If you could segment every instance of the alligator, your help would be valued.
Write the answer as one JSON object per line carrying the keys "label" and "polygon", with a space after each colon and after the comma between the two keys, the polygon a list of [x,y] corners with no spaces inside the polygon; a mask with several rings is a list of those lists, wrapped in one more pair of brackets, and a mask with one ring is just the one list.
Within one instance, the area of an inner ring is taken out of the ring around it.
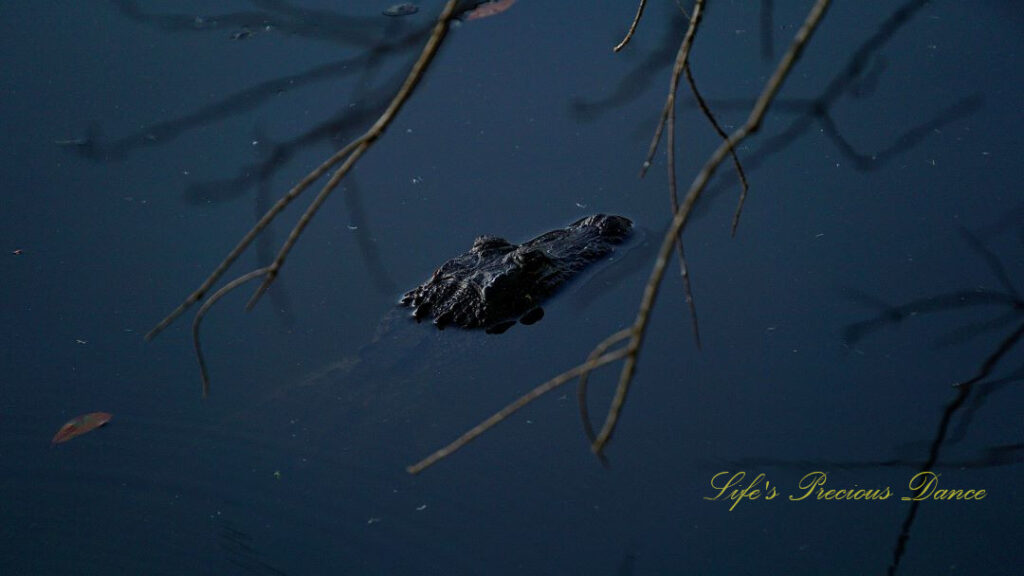
{"label": "alligator", "polygon": [[[382,317],[369,341],[353,352],[295,379],[285,379],[253,405],[240,421],[258,418],[262,426],[289,431],[289,437],[307,439],[314,434],[322,445],[342,444],[332,457],[349,458],[353,437],[393,428],[388,434],[408,434],[408,422],[441,414],[459,421],[479,417],[477,403],[451,401],[466,394],[466,384],[481,379],[481,370],[490,370],[530,353],[536,341],[526,339],[497,345],[478,337],[482,331],[500,332],[522,319],[529,323],[539,319],[539,306],[569,281],[601,265],[613,252],[618,256],[636,233],[628,218],[598,214],[516,245],[491,236],[478,237],[469,251],[444,263],[426,282],[412,290]],[[412,307],[412,317],[424,323],[430,320],[445,332],[417,328],[408,314]],[[424,441],[407,458],[437,447]],[[502,381],[512,375],[489,376],[489,381]],[[345,434],[338,435],[338,422],[344,422]],[[622,267],[604,267],[606,273]]]}
{"label": "alligator", "polygon": [[622,216],[598,214],[583,218],[561,229],[553,230],[520,244],[514,244],[502,238],[486,235],[477,237],[469,251],[447,261],[434,271],[430,278],[403,296],[399,304],[413,308],[412,317],[418,322],[429,317],[440,330],[451,324],[469,329],[483,328],[487,333],[502,333],[517,322],[531,325],[543,316],[542,302],[554,294],[566,283],[588,266],[611,254],[615,246],[625,241],[632,233],[632,221]]}

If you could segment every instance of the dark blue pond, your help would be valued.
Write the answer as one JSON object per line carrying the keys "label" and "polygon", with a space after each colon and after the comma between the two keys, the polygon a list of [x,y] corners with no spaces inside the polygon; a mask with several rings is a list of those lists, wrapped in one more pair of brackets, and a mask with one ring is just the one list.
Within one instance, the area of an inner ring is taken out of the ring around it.
{"label": "dark blue pond", "polygon": [[[212,394],[203,400],[190,332],[191,311],[149,343],[142,336],[195,289],[265,211],[303,176],[375,122],[415,61],[442,1],[422,2],[414,15],[385,17],[390,2],[279,1],[175,2],[117,0],[105,2],[7,2],[0,10],[0,287],[0,574],[91,574],[887,574],[1013,574],[1021,564],[1024,374],[1023,18],[1016,2],[835,2],[757,133],[737,149],[751,186],[737,234],[729,235],[740,186],[728,161],[702,196],[683,236],[703,345],[697,349],[675,261],[665,277],[606,469],[588,449],[572,383],[535,402],[450,458],[414,477],[404,470],[536,385],[584,360],[598,341],[632,323],[670,216],[664,142],[646,178],[637,177],[667,93],[672,64],[687,23],[674,2],[651,3],[629,47],[613,54],[634,15],[636,2],[521,2],[494,16],[455,26],[411,100],[319,212],[294,249],[270,292],[247,314],[245,288],[213,306],[202,328]],[[547,303],[543,321],[495,335],[415,324],[394,312],[397,299],[485,233],[520,242],[598,211],[628,216],[638,228],[633,242]],[[695,80],[725,131],[740,127],[812,3],[710,1],[690,59]],[[675,159],[682,193],[720,141],[683,82],[679,92]],[[270,262],[316,190],[288,208],[236,263],[225,280]],[[911,478],[926,467],[943,490],[985,490],[984,499],[905,501]],[[114,414],[109,425],[53,447],[49,441],[65,421],[95,410]],[[615,388],[618,365],[598,371],[590,386],[590,412],[601,421]],[[762,493],[735,504],[713,488],[739,472]],[[885,491],[885,499],[824,499],[838,489]],[[822,489],[797,502],[806,474],[827,473]]]}

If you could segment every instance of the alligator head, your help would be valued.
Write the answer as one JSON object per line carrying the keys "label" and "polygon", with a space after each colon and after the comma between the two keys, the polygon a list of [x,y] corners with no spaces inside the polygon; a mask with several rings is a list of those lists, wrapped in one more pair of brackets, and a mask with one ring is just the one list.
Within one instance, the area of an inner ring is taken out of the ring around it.
{"label": "alligator head", "polygon": [[632,221],[620,216],[598,214],[581,219],[562,229],[554,230],[518,245],[501,238],[490,236],[479,236],[469,251],[446,262],[434,272],[428,280],[404,295],[399,303],[413,308],[413,317],[418,321],[431,316],[439,329],[453,324],[465,328],[485,328],[489,332],[502,332],[518,320],[526,324],[539,320],[543,313],[539,305],[587,266],[606,257],[632,233]]}

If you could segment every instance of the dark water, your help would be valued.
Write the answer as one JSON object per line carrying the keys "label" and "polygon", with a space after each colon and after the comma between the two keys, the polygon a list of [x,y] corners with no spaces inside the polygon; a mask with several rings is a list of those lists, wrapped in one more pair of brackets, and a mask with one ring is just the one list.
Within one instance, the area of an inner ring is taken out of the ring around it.
{"label": "dark water", "polygon": [[[632,321],[653,256],[645,247],[549,304],[543,322],[495,337],[396,324],[382,344],[366,347],[400,295],[484,232],[519,241],[597,211],[627,215],[657,244],[669,217],[663,153],[645,180],[635,178],[664,98],[683,25],[672,2],[651,4],[629,49],[613,55],[636,3],[518,3],[507,12],[455,28],[421,88],[308,229],[269,296],[247,315],[241,291],[214,307],[203,328],[214,391],[202,401],[186,318],[148,344],[141,336],[194,288],[279,194],[375,120],[416,56],[439,1],[404,19],[381,16],[389,2],[9,2],[0,7],[0,165],[4,179],[0,203],[0,574],[886,574],[901,544],[899,574],[1012,574],[1021,563],[1024,339],[1012,339],[1024,322],[1024,195],[1020,185],[1024,22],[1015,2],[836,2],[758,134],[739,150],[752,186],[737,238],[728,237],[738,186],[727,168],[708,191],[685,234],[704,346],[696,350],[674,267],[668,275],[606,470],[588,452],[571,389],[553,393],[450,459],[414,478],[403,469],[546,378],[580,361],[598,341]],[[697,82],[726,130],[740,126],[810,2],[711,2],[691,58]],[[677,164],[684,188],[718,141],[687,95],[680,103]],[[981,501],[903,502],[909,480],[927,461],[938,436],[939,487],[987,490]],[[722,471],[764,474],[779,495],[771,501],[713,502],[712,476]],[[886,501],[788,501],[805,473],[827,471],[829,488],[892,489]],[[51,449],[49,439],[64,421],[91,410],[115,414],[109,426]],[[299,214],[293,209],[235,266],[238,274],[271,258]],[[592,412],[610,399],[613,369],[593,383]],[[986,368],[992,368],[962,399],[952,386]]]}

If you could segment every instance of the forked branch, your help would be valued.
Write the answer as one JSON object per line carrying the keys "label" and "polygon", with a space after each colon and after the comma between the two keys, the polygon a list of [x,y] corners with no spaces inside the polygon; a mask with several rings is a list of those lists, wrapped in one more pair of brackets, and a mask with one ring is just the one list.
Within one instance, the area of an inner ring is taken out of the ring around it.
{"label": "forked branch", "polygon": [[619,382],[603,427],[592,446],[593,452],[600,454],[611,440],[631,385],[640,347],[645,336],[650,314],[658,294],[670,254],[677,237],[684,227],[695,204],[720,164],[741,141],[759,130],[765,114],[828,8],[831,0],[817,0],[773,74],[767,82],[744,125],[732,133],[728,139],[721,143],[697,175],[665,235],[645,290],[632,331],[632,336],[627,349],[634,351],[625,358]]}
{"label": "forked branch", "polygon": [[[639,306],[636,319],[631,327],[610,336],[596,347],[589,360],[553,378],[467,432],[455,441],[408,468],[409,473],[417,473],[451,454],[538,397],[576,377],[583,377],[595,368],[622,358],[624,362],[617,387],[602,428],[592,443],[592,450],[600,456],[613,437],[632,382],[638,356],[648,326],[649,318],[658,294],[673,248],[680,233],[684,228],[694,206],[719,166],[739,143],[759,130],[765,114],[828,8],[831,0],[817,0],[770,79],[766,83],[746,122],[718,146],[697,175],[665,234]],[[613,352],[603,352],[612,344],[628,337],[629,341],[625,346]],[[699,18],[697,13],[691,20],[691,29],[693,20]]]}
{"label": "forked branch", "polygon": [[151,340],[196,302],[200,301],[265,228],[295,199],[328,171],[342,162],[341,166],[331,177],[294,226],[275,259],[268,267],[259,270],[265,279],[246,306],[250,308],[266,290],[276,277],[288,254],[314,215],[341,180],[394,119],[421,79],[441,46],[456,12],[458,0],[448,0],[438,18],[431,35],[402,85],[386,109],[368,131],[348,144],[312,171],[275,203],[246,234],[196,290],[191,293],[178,307],[159,322],[146,336],[146,340]]}

